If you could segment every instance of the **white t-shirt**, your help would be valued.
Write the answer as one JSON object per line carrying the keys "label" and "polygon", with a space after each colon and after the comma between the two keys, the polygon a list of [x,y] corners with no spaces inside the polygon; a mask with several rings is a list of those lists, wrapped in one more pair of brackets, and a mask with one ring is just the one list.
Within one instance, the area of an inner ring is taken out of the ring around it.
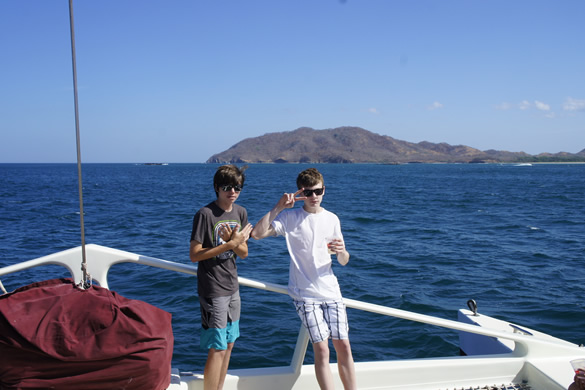
{"label": "white t-shirt", "polygon": [[338,216],[324,209],[317,213],[308,213],[302,208],[282,211],[271,224],[278,235],[285,236],[289,253],[291,258],[289,276],[288,292],[293,299],[309,301],[328,301],[342,299],[337,279],[332,270],[332,260],[327,248],[327,239],[334,237],[343,239]]}

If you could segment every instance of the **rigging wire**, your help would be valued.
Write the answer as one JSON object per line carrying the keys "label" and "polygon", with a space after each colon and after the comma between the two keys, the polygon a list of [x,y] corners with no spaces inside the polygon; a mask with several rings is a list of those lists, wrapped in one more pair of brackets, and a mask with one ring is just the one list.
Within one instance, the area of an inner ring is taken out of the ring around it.
{"label": "rigging wire", "polygon": [[82,259],[81,269],[83,273],[83,279],[79,285],[83,290],[89,287],[91,283],[91,278],[87,271],[87,263],[85,247],[84,211],[83,206],[82,174],[81,163],[80,129],[79,122],[78,96],[77,79],[76,55],[75,44],[75,38],[73,12],[73,0],[69,0],[69,8],[71,39],[71,47],[74,94],[75,122],[76,135],[77,155],[78,187],[80,211],[81,239]]}

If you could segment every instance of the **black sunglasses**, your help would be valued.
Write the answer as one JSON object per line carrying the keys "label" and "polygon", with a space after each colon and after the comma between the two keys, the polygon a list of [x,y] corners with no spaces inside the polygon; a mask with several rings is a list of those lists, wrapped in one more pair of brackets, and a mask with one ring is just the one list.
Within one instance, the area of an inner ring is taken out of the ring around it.
{"label": "black sunglasses", "polygon": [[231,191],[233,189],[236,191],[234,192],[239,192],[242,190],[243,186],[237,185],[225,185],[219,187],[222,191],[227,192]]}
{"label": "black sunglasses", "polygon": [[323,194],[324,188],[318,188],[316,189],[307,189],[303,190],[303,192],[304,196],[308,197],[312,196],[312,194],[319,196]]}

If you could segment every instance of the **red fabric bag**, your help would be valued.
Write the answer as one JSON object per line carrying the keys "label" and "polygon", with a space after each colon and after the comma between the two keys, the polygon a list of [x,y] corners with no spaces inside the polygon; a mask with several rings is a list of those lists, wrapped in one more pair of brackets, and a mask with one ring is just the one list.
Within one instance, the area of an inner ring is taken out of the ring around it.
{"label": "red fabric bag", "polygon": [[84,291],[76,287],[71,279],[54,279],[26,286],[0,297],[0,389],[96,389],[157,390],[166,389],[170,383],[171,362],[174,343],[171,324],[171,314],[142,301],[127,299],[107,289],[95,285]]}

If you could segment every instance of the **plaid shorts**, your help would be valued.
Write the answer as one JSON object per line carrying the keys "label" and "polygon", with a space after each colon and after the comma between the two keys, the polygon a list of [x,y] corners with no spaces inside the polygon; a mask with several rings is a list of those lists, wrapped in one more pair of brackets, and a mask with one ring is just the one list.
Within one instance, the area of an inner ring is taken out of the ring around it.
{"label": "plaid shorts", "polygon": [[349,329],[345,303],[341,301],[317,302],[307,302],[294,300],[294,304],[297,312],[304,326],[309,332],[311,342],[315,343],[327,340],[330,338],[335,339],[349,339],[348,333]]}

